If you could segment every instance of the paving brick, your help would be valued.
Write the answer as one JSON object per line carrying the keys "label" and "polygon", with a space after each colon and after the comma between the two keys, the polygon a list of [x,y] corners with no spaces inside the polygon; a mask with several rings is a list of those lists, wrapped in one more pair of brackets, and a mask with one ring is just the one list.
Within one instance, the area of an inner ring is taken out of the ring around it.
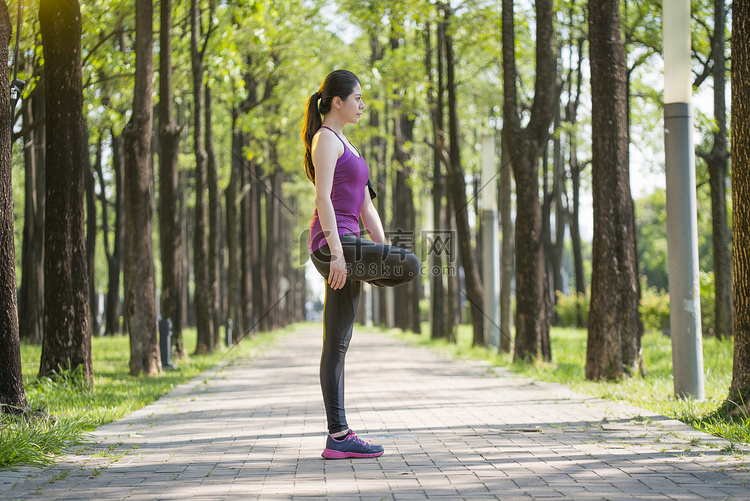
{"label": "paving brick", "polygon": [[723,442],[670,419],[636,408],[577,394],[560,385],[535,382],[480,362],[449,360],[426,349],[413,347],[384,335],[362,332],[356,328],[347,360],[347,410],[350,425],[366,440],[383,444],[387,453],[378,459],[325,461],[319,457],[325,442],[325,421],[318,379],[321,327],[302,326],[292,333],[280,335],[273,346],[254,359],[227,360],[158,401],[94,432],[95,443],[85,451],[65,457],[54,468],[0,472],[0,499],[43,499],[216,500],[393,500],[512,500],[547,499],[606,500],[750,499],[750,473],[745,471],[744,458],[722,453]]}

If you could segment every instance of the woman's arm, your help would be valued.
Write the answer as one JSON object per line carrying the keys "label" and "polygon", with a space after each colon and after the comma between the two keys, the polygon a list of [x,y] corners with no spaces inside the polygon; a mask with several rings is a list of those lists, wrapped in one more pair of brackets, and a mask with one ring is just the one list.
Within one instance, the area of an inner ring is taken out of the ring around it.
{"label": "woman's arm", "polygon": [[328,282],[333,290],[343,287],[346,281],[346,264],[338,232],[336,218],[331,198],[334,171],[338,159],[343,153],[343,145],[336,138],[333,132],[327,129],[321,129],[319,133],[314,136],[312,146],[312,157],[315,168],[315,180],[316,194],[315,201],[319,220],[331,253],[331,259]]}
{"label": "woman's arm", "polygon": [[372,241],[383,244],[387,244],[381,220],[370,196],[368,187],[365,185],[365,195],[360,215],[363,223]]}

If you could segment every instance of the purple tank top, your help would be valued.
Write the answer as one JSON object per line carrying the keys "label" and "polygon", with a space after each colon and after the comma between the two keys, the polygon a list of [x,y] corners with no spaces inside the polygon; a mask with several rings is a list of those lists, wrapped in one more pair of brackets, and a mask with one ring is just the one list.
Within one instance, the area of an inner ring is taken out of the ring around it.
{"label": "purple tank top", "polygon": [[[353,233],[359,236],[359,216],[364,200],[365,188],[368,184],[369,172],[366,162],[361,156],[355,155],[339,136],[335,133],[344,146],[344,152],[337,161],[334,172],[331,194],[331,199],[336,219],[338,234]],[[310,227],[309,252],[313,252],[328,243],[322,230],[316,207]]]}

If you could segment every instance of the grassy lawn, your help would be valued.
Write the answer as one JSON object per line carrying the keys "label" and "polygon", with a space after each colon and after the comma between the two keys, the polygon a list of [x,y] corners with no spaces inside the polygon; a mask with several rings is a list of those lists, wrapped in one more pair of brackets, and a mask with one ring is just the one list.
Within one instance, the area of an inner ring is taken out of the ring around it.
{"label": "grassy lawn", "polygon": [[[43,466],[52,462],[55,456],[70,450],[73,446],[86,442],[86,432],[122,417],[133,411],[153,402],[178,385],[187,381],[226,358],[246,357],[259,352],[271,341],[273,334],[263,333],[251,339],[247,338],[231,350],[223,347],[209,355],[191,355],[182,360],[173,360],[178,370],[167,371],[159,377],[129,376],[129,340],[127,336],[93,338],[92,344],[94,379],[93,388],[86,388],[78,377],[69,373],[54,381],[47,378],[37,379],[42,346],[22,345],[22,359],[25,389],[27,400],[32,409],[40,409],[54,419],[35,419],[30,421],[4,416],[0,419],[0,469],[22,465]],[[196,333],[193,328],[183,332],[188,351],[196,346]]]}
{"label": "grassy lawn", "polygon": [[391,334],[416,344],[425,345],[454,357],[486,360],[495,365],[504,367],[520,375],[548,382],[559,382],[579,392],[602,398],[617,400],[678,419],[708,433],[722,437],[734,443],[750,444],[750,418],[746,415],[735,419],[717,411],[727,396],[732,374],[732,340],[720,341],[713,338],[703,338],[703,349],[706,399],[702,402],[675,398],[672,375],[671,339],[660,334],[646,334],[642,340],[645,365],[647,373],[645,377],[638,376],[627,378],[618,382],[588,382],[584,376],[587,333],[585,329],[553,328],[551,332],[552,363],[519,364],[513,362],[511,354],[500,353],[484,348],[471,347],[472,333],[470,325],[463,325],[459,328],[458,339],[455,344],[429,338],[429,325],[424,323],[422,336],[392,329]]}

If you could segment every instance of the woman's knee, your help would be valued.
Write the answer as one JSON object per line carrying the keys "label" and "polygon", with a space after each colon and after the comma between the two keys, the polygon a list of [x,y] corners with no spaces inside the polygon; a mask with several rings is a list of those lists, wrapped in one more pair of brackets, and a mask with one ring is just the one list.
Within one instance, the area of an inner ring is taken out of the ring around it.
{"label": "woman's knee", "polygon": [[420,270],[421,266],[419,260],[415,254],[410,251],[406,251],[405,255],[404,264],[405,278],[409,281],[413,280],[420,274]]}

